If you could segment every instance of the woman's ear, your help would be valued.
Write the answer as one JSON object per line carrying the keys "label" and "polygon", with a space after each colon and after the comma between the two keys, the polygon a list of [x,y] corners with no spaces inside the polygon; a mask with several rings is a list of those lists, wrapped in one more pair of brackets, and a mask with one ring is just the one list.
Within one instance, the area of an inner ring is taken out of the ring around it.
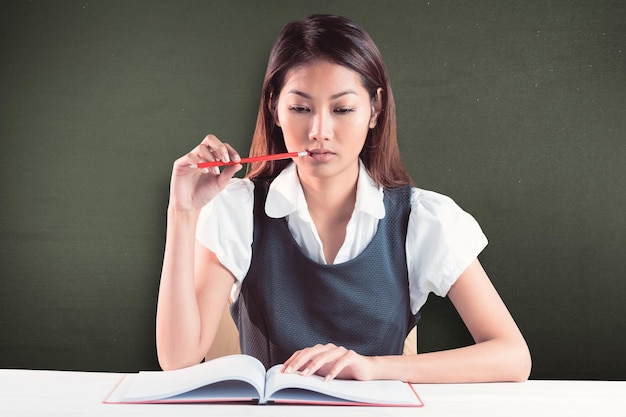
{"label": "woman's ear", "polygon": [[372,129],[376,126],[377,122],[379,116],[382,111],[382,98],[383,90],[379,87],[376,91],[376,95],[372,99],[372,105],[371,116],[369,124],[369,128]]}
{"label": "woman's ear", "polygon": [[272,115],[274,122],[276,126],[281,127],[280,124],[278,117],[277,108],[277,102],[275,102],[275,98],[273,92],[271,92],[269,98],[268,103],[268,107]]}
{"label": "woman's ear", "polygon": [[277,127],[281,127],[280,122],[278,116],[278,111],[277,113],[276,108],[274,108],[273,115],[274,122]]}

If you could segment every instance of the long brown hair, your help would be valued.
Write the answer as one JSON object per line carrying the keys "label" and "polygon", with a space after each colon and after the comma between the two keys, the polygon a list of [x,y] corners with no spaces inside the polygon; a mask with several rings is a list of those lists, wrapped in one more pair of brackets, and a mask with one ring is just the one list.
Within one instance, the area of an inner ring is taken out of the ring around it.
{"label": "long brown hair", "polygon": [[[353,22],[344,17],[318,14],[309,16],[301,21],[287,24],[279,34],[272,48],[262,88],[262,96],[250,152],[251,156],[287,152],[282,132],[275,122],[275,105],[289,71],[297,66],[309,64],[321,59],[344,66],[360,74],[363,85],[374,101],[378,88],[382,88],[381,112],[374,128],[369,130],[360,157],[375,182],[386,188],[390,188],[413,183],[401,160],[397,142],[395,105],[387,70],[383,62],[380,52],[369,35]],[[248,167],[247,178],[274,177],[288,165],[289,161],[281,160],[255,163]]]}

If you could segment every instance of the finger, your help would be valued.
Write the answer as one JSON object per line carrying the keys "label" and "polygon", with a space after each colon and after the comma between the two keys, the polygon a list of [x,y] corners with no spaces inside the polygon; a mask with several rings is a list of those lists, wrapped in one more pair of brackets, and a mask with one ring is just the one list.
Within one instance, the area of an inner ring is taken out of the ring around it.
{"label": "finger", "polygon": [[224,143],[225,146],[229,154],[231,160],[235,162],[239,162],[241,159],[240,155],[239,154],[230,144],[226,143]]}
{"label": "finger", "polygon": [[[303,350],[295,352],[284,364],[284,373],[292,373],[300,370],[302,366],[303,361],[301,359],[303,354]],[[306,361],[303,362],[306,364]]]}
{"label": "finger", "polygon": [[295,352],[285,363],[285,373],[292,373],[296,371],[301,371],[308,363],[310,359],[309,358],[317,352],[324,349],[324,345],[319,344],[312,347],[309,347]]}
{"label": "finger", "polygon": [[301,351],[295,351],[283,364],[283,368],[282,372],[285,373],[290,373],[294,372],[295,368],[294,369],[293,364],[296,359]]}
{"label": "finger", "polygon": [[183,156],[176,160],[174,165],[174,169],[182,173],[188,174],[189,167],[194,164],[197,164],[205,161],[205,159],[200,156],[196,147],[195,149]]}
{"label": "finger", "polygon": [[243,167],[240,163],[235,165],[229,165],[224,168],[218,177],[218,186],[220,190],[224,188],[237,171],[239,171]]}
{"label": "finger", "polygon": [[[214,156],[214,150],[205,144],[201,144],[196,148],[196,152],[200,161],[196,163],[219,161],[219,159]],[[203,173],[211,173],[219,176],[220,172],[219,167],[211,167],[209,168],[202,168],[201,171]]]}
{"label": "finger", "polygon": [[227,162],[233,161],[237,162],[241,159],[238,153],[232,146],[227,143],[220,142],[218,145],[211,146],[211,150],[216,159],[220,161]]}
{"label": "finger", "polygon": [[197,146],[196,151],[197,155],[205,161],[209,161],[210,162],[218,160],[220,158],[216,158],[213,148],[205,144],[202,143]]}
{"label": "finger", "polygon": [[323,367],[327,365],[334,365],[335,362],[344,355],[348,351],[343,347],[338,347],[333,345],[331,346],[327,346],[327,349],[315,356],[311,358],[306,368],[301,373],[305,375],[310,375],[316,373]]}
{"label": "finger", "polygon": [[212,134],[211,134],[206,135],[200,143],[204,145],[211,148],[216,149],[222,144],[222,141],[216,136]]}
{"label": "finger", "polygon": [[215,158],[215,160],[226,162],[230,162],[230,151],[236,153],[233,148],[225,143],[218,139],[215,135],[209,134],[202,140],[201,144],[207,147],[210,152]]}
{"label": "finger", "polygon": [[324,381],[329,381],[335,378],[347,367],[353,364],[356,358],[356,353],[351,350],[346,350],[343,355],[337,358],[332,366],[328,372],[324,377]]}
{"label": "finger", "polygon": [[293,360],[289,365],[294,371],[298,371],[302,375],[311,375],[326,363],[327,358],[330,351],[337,348],[334,344],[323,345],[319,344],[312,347],[304,349],[297,353],[297,354]]}

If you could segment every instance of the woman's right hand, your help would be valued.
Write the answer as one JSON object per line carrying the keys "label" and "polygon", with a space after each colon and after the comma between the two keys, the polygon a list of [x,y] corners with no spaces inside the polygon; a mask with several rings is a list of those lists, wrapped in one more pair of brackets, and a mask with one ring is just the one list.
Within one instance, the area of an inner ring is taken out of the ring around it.
{"label": "woman's right hand", "polygon": [[216,136],[208,134],[199,145],[190,152],[175,161],[173,168],[170,187],[170,196],[169,207],[177,211],[188,211],[199,210],[218,194],[227,184],[236,172],[242,168],[242,164],[229,165],[222,168],[221,172],[219,167],[207,168],[193,168],[189,165],[219,160],[226,162],[231,161],[238,162],[240,158],[239,154],[229,145],[220,141]]}

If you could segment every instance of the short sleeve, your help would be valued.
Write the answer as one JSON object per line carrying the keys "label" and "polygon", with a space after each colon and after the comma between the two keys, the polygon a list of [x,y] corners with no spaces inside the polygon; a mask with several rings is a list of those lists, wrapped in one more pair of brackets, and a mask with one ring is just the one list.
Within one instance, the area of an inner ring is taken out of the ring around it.
{"label": "short sleeve", "polygon": [[468,213],[464,211],[449,197],[430,191],[413,188],[411,200],[411,213],[409,219],[406,244],[411,306],[413,313],[417,312],[425,302],[430,292],[442,297],[446,296],[450,288],[461,274],[487,245],[487,239],[476,220]]}
{"label": "short sleeve", "polygon": [[247,273],[250,265],[252,253],[253,219],[253,200],[254,186],[252,182],[246,179],[235,178],[212,200],[201,210],[196,230],[196,240],[216,254],[220,262],[233,274],[237,281],[241,282]]}

